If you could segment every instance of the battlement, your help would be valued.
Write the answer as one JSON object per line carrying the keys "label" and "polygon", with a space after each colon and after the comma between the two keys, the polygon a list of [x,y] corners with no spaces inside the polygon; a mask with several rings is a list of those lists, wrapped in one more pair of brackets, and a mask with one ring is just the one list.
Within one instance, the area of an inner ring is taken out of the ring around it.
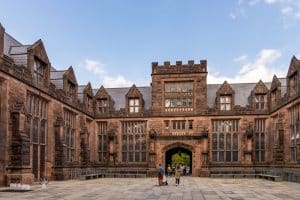
{"label": "battlement", "polygon": [[207,61],[205,60],[200,60],[200,62],[199,64],[195,64],[194,60],[189,60],[187,64],[182,64],[182,61],[176,61],[176,63],[172,65],[170,62],[171,61],[165,61],[162,66],[161,64],[160,66],[158,62],[152,62],[152,74],[165,74],[184,73],[188,73],[186,74],[193,73],[207,73]]}

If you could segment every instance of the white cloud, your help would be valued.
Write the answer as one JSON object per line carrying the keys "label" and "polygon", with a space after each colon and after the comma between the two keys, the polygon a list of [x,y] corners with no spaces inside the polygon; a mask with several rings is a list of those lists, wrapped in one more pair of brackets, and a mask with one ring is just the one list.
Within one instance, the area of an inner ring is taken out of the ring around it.
{"label": "white cloud", "polygon": [[229,83],[250,82],[258,82],[260,79],[266,82],[267,81],[271,81],[274,74],[275,74],[280,77],[285,75],[286,71],[276,69],[276,68],[270,66],[272,65],[280,58],[282,54],[280,50],[276,49],[262,49],[258,54],[256,59],[243,64],[237,74],[232,77],[221,76],[218,72],[208,73],[208,83],[223,83],[226,79]]}
{"label": "white cloud", "polygon": [[131,81],[127,80],[122,76],[121,75],[117,75],[116,77],[107,76],[103,77],[103,85],[106,87],[125,87],[132,86],[133,83]]}
{"label": "white cloud", "polygon": [[[281,14],[284,16],[284,20],[286,24],[287,21],[294,20],[300,20],[300,0],[264,0],[263,2],[268,5],[273,5],[277,4],[280,9]],[[261,2],[259,1],[261,0],[252,0],[253,1],[257,1],[257,3]],[[251,1],[248,3],[250,4]]]}
{"label": "white cloud", "polygon": [[85,69],[94,74],[98,76],[100,80],[102,85],[105,87],[111,88],[116,87],[128,87],[132,85],[133,83],[122,76],[120,75],[112,76],[108,75],[107,71],[105,69],[105,65],[99,61],[90,59],[86,59],[83,64],[79,65],[81,66]]}
{"label": "white cloud", "polygon": [[235,20],[237,16],[233,13],[232,12],[228,15],[232,18],[231,19]]}
{"label": "white cloud", "polygon": [[96,74],[100,75],[105,73],[104,68],[104,64],[101,63],[101,62],[89,59],[86,59],[84,65],[87,70]]}
{"label": "white cloud", "polygon": [[[300,3],[299,6],[298,10],[295,10],[293,7],[289,6],[285,7],[281,9],[281,13],[287,18],[287,20],[291,18],[296,19],[294,20],[299,20],[300,18]],[[295,7],[296,9],[298,8],[296,7]]]}
{"label": "white cloud", "polygon": [[229,17],[233,20],[237,20],[235,19],[246,17],[246,13],[244,8],[244,4],[245,0],[237,0],[237,4],[236,7],[229,12]]}
{"label": "white cloud", "polygon": [[272,6],[276,9],[278,9],[278,11],[281,17],[282,17],[283,27],[286,28],[300,21],[300,0],[251,0],[243,1],[237,0],[237,7],[229,14],[232,19],[235,19],[240,17],[241,16],[246,16],[249,7],[253,7],[259,5],[264,4],[267,6]]}
{"label": "white cloud", "polygon": [[229,17],[230,16],[232,20],[234,20],[241,17],[245,17],[246,15],[246,13],[244,9],[245,8],[239,7],[233,11],[229,13]]}
{"label": "white cloud", "polygon": [[285,7],[281,9],[281,13],[284,15],[291,15],[293,12],[293,8],[289,6],[287,7]]}
{"label": "white cloud", "polygon": [[248,57],[248,55],[246,54],[244,54],[240,56],[233,59],[234,62],[242,62],[247,61]]}
{"label": "white cloud", "polygon": [[252,0],[247,3],[251,6],[253,6],[260,2],[260,0]]}
{"label": "white cloud", "polygon": [[281,1],[279,0],[265,0],[265,3],[269,4],[273,4]]}

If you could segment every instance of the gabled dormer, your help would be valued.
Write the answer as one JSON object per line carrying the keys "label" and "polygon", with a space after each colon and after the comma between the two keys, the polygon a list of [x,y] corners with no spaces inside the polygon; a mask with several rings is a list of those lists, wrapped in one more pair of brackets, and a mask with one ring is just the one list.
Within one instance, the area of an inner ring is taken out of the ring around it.
{"label": "gabled dormer", "polygon": [[36,42],[27,49],[28,53],[28,64],[29,68],[33,75],[33,81],[37,84],[41,84],[45,86],[49,86],[50,82],[50,70],[51,66],[44,46],[42,40],[39,40]]}
{"label": "gabled dormer", "polygon": [[281,97],[281,83],[277,77],[278,76],[274,75],[272,81],[270,91],[270,104],[271,108],[277,105]]}
{"label": "gabled dormer", "polygon": [[140,113],[143,111],[143,96],[134,83],[132,87],[131,87],[126,95],[126,109],[129,114]]}
{"label": "gabled dormer", "polygon": [[113,101],[111,97],[107,91],[102,85],[99,90],[97,92],[94,97],[94,103],[96,108],[95,110],[95,114],[99,114],[101,115],[109,113],[112,109],[113,105]]}
{"label": "gabled dormer", "polygon": [[65,73],[64,72],[63,79],[63,89],[66,95],[67,100],[71,102],[72,103],[76,103],[77,101],[77,92],[78,86],[74,71],[73,70],[72,66],[71,65]]}
{"label": "gabled dormer", "polygon": [[235,93],[231,86],[229,85],[227,81],[223,81],[225,82],[221,85],[216,94],[216,106],[217,110],[224,111],[229,111],[233,109],[234,103],[234,95]]}
{"label": "gabled dormer", "polygon": [[291,61],[287,75],[287,92],[289,97],[294,97],[292,96],[299,95],[300,93],[300,60],[298,60],[294,55]]}
{"label": "gabled dormer", "polygon": [[[32,82],[35,86],[42,87],[48,87],[50,84],[50,71],[51,65],[50,63],[44,46],[42,40],[37,40],[34,44],[30,45],[23,45],[19,43],[14,43],[12,46],[6,47],[7,51],[6,53],[11,57],[16,65],[17,66],[23,67],[27,68],[30,73],[32,77]],[[9,37],[11,36],[7,36],[5,37]]]}
{"label": "gabled dormer", "polygon": [[93,93],[92,88],[90,82],[86,85],[84,85],[78,86],[78,100],[81,104],[82,103],[84,110],[89,111],[87,112],[92,113],[93,111]]}
{"label": "gabled dormer", "polygon": [[258,110],[266,110],[268,107],[268,97],[269,91],[265,84],[260,80],[256,85],[251,92],[251,104],[253,109]]}

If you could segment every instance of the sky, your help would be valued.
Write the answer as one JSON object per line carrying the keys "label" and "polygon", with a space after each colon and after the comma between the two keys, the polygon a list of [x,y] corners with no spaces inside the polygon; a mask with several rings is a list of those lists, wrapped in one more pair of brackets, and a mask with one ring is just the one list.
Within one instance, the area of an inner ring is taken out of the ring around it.
{"label": "sky", "polygon": [[271,81],[274,74],[278,77],[285,77],[293,54],[300,59],[300,0],[212,0],[208,1],[192,0],[96,0],[75,1],[59,0],[0,0],[0,22],[7,32],[23,44],[32,44],[39,39],[42,39],[52,66],[57,69],[66,69],[71,65],[75,71],[78,85],[84,85],[91,82],[93,88],[97,89],[102,85],[106,87],[129,87],[133,84],[140,86],[149,86],[151,81],[151,63],[169,61],[173,63],[180,59],[184,64],[193,59],[197,64],[203,59],[207,60],[208,66],[208,83],[223,83],[226,79],[229,83],[246,82]]}

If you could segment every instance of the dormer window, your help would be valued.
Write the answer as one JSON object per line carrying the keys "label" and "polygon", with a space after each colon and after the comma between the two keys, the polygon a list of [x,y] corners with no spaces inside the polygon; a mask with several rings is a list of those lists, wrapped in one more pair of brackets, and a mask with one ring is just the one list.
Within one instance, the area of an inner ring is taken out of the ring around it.
{"label": "dormer window", "polygon": [[220,96],[220,110],[223,111],[227,111],[231,110],[231,96]]}
{"label": "dormer window", "polygon": [[108,110],[108,100],[106,99],[99,99],[98,101],[98,105],[99,113],[106,113]]}
{"label": "dormer window", "polygon": [[69,81],[68,80],[67,91],[67,96],[71,98],[73,98],[75,94],[75,85]]}
{"label": "dormer window", "polygon": [[46,64],[45,64],[41,61],[39,59],[35,58],[34,63],[34,69],[33,76],[34,82],[38,84],[42,84],[44,79],[44,76],[46,68]]}
{"label": "dormer window", "polygon": [[255,105],[256,109],[261,110],[263,110],[265,107],[265,95],[261,94],[257,95],[255,95]]}
{"label": "dormer window", "polygon": [[291,96],[297,94],[298,92],[298,83],[299,85],[298,81],[298,77],[296,72],[295,74],[290,77],[290,82],[291,92]]}
{"label": "dormer window", "polygon": [[88,111],[92,111],[92,106],[93,108],[92,103],[92,97],[88,95],[87,96],[86,100],[87,98],[87,104],[86,104],[88,108]]}
{"label": "dormer window", "polygon": [[139,111],[140,104],[139,103],[139,98],[130,98],[129,101],[129,112],[132,113],[138,113]]}
{"label": "dormer window", "polygon": [[271,100],[272,106],[275,106],[279,100],[279,94],[280,96],[278,89],[277,88],[273,90],[271,94]]}

